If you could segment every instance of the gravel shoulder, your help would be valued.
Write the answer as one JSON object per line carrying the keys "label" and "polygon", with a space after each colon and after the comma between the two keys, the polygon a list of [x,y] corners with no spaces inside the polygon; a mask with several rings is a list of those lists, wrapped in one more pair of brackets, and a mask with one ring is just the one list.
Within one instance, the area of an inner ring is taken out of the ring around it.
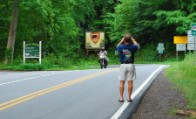
{"label": "gravel shoulder", "polygon": [[175,87],[169,80],[165,75],[165,71],[162,71],[154,81],[148,90],[145,94],[136,112],[131,119],[183,119],[187,118],[185,116],[177,115],[173,112],[177,109],[186,110],[186,102],[184,98],[183,99],[183,94],[178,90]]}

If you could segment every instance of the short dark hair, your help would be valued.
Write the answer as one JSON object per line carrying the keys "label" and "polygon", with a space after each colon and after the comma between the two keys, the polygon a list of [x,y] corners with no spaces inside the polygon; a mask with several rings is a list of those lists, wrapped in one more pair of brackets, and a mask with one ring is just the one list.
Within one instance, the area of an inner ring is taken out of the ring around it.
{"label": "short dark hair", "polygon": [[126,34],[128,35],[125,35],[124,40],[126,42],[131,43],[132,39],[131,41],[132,37],[130,34]]}

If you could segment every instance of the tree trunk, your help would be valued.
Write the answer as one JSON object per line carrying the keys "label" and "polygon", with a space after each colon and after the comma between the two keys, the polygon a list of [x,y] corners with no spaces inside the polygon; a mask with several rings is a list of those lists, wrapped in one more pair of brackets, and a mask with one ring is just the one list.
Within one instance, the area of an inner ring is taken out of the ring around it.
{"label": "tree trunk", "polygon": [[19,0],[13,0],[12,7],[12,19],[11,21],[9,33],[7,45],[5,56],[5,63],[6,65],[9,61],[13,62],[14,54],[15,39],[17,26],[18,15],[19,9]]}

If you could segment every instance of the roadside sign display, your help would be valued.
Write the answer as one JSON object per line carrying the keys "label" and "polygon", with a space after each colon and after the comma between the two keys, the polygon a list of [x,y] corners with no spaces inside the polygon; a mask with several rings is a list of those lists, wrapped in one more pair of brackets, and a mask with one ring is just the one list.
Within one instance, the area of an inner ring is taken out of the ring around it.
{"label": "roadside sign display", "polygon": [[162,43],[158,43],[158,47],[164,48],[164,44]]}
{"label": "roadside sign display", "polygon": [[187,49],[188,50],[192,50],[196,49],[194,44],[195,44],[194,36],[192,34],[192,30],[191,30],[187,31],[188,40]]}
{"label": "roadside sign display", "polygon": [[176,51],[186,51],[186,44],[176,44]]}
{"label": "roadside sign display", "polygon": [[187,50],[194,50],[194,47],[196,51],[196,46],[195,48],[194,44],[190,43],[192,44],[187,44]]}
{"label": "roadside sign display", "polygon": [[158,43],[158,47],[157,48],[159,55],[160,53],[159,58],[161,62],[161,54],[162,56],[164,49],[165,51],[164,44],[165,43]]}
{"label": "roadside sign display", "polygon": [[191,24],[191,31],[190,29],[187,33],[188,39],[187,49],[189,50],[189,54],[190,54],[190,50],[193,50],[194,52],[194,63],[196,66],[196,23],[192,23],[194,24]]}
{"label": "roadside sign display", "polygon": [[23,43],[23,63],[25,64],[26,63],[26,59],[29,58],[38,58],[39,60],[40,65],[41,63],[41,41],[39,41],[39,44],[26,44],[24,40]]}
{"label": "roadside sign display", "polygon": [[104,38],[105,40],[104,32],[86,32],[86,38],[85,43],[86,41],[85,46],[86,44],[86,49],[98,49],[105,48],[105,43]]}
{"label": "roadside sign display", "polygon": [[164,44],[162,43],[158,43],[158,45],[157,49],[159,54],[163,54],[164,49],[165,51]]}
{"label": "roadside sign display", "polygon": [[39,56],[39,45],[37,44],[27,44],[25,47],[25,57],[28,58],[38,58]]}
{"label": "roadside sign display", "polygon": [[191,31],[190,29],[187,33],[188,39],[187,49],[189,50],[189,54],[190,54],[190,50],[194,50],[194,63],[196,66],[196,23],[192,23],[194,24],[191,24]]}
{"label": "roadside sign display", "polygon": [[196,36],[196,23],[192,23],[194,24],[191,24],[191,29],[193,37],[194,36]]}
{"label": "roadside sign display", "polygon": [[188,43],[194,43],[194,36],[190,35],[188,35]]}
{"label": "roadside sign display", "polygon": [[192,35],[192,31],[190,30],[188,30],[187,33],[187,35]]}
{"label": "roadside sign display", "polygon": [[174,36],[174,44],[187,44],[188,43],[188,39],[187,36]]}

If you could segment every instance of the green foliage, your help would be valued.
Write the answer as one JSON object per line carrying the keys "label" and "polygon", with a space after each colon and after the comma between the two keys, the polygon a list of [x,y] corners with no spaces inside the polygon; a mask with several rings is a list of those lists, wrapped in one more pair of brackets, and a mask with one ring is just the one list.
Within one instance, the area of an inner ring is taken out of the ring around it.
{"label": "green foliage", "polygon": [[69,59],[64,57],[63,55],[59,55],[57,56],[53,54],[50,54],[49,56],[43,59],[42,63],[49,69],[56,69],[54,68],[61,69],[70,69],[70,68],[72,64],[72,60]]}
{"label": "green foliage", "polygon": [[113,15],[109,15],[114,17],[113,23],[110,23],[110,32],[109,36],[113,39],[113,42],[118,42],[121,37],[126,33],[131,33],[136,39],[140,44],[145,45],[151,43],[155,44],[159,42],[161,40],[172,43],[174,34],[175,35],[185,35],[190,28],[190,24],[196,22],[195,16],[195,12],[192,10],[195,10],[195,1],[193,0],[180,0],[182,1],[174,0],[173,1],[167,0],[158,0],[160,1],[154,0],[149,1],[143,0],[121,0],[121,3],[117,5],[115,9],[115,13]]}
{"label": "green foliage", "polygon": [[43,65],[31,63],[26,63],[28,64],[9,64],[5,65],[1,64],[0,67],[1,70],[9,70],[24,71],[41,71],[46,69],[47,68]]}
{"label": "green foliage", "polygon": [[[196,21],[196,17],[195,8],[196,10],[195,0],[172,0],[174,1],[166,0],[153,0],[149,1],[143,0],[123,0],[119,1],[113,0],[101,0],[97,1],[91,0],[68,0],[64,1],[48,0],[32,0],[34,1],[20,0],[18,25],[14,53],[15,57],[22,57],[22,42],[26,40],[26,43],[37,43],[42,40],[42,50],[45,57],[53,55],[60,61],[69,57],[73,58],[84,56],[85,34],[86,31],[101,31],[105,32],[106,48],[115,47],[116,43],[127,33],[131,33],[140,44],[142,46],[141,53],[136,56],[142,57],[145,61],[152,61],[157,59],[157,55],[155,49],[147,46],[150,44],[154,45],[160,42],[165,43],[167,56],[172,56],[174,52],[170,52],[176,48],[172,46],[173,42],[173,35],[186,35],[186,31],[190,28],[190,24]],[[0,51],[0,60],[2,61],[6,52],[6,46],[11,16],[11,0],[2,0],[0,3],[0,14]],[[67,64],[62,64],[62,66],[68,67],[69,63]],[[51,58],[51,63],[57,62]],[[116,57],[112,57],[111,62],[117,61],[112,59]]]}
{"label": "green foliage", "polygon": [[10,48],[6,49],[6,55],[9,61],[11,60],[11,56],[12,50],[13,49]]}
{"label": "green foliage", "polygon": [[0,61],[3,61],[5,56],[6,50],[6,45],[8,37],[10,23],[11,11],[11,2],[8,0],[1,0],[0,5],[0,12],[1,10],[0,15],[0,52],[1,50],[0,55]]}
{"label": "green foliage", "polygon": [[135,56],[136,61],[151,62],[155,62],[159,60],[158,50],[157,52],[156,47],[158,46],[152,45],[148,44],[150,45],[144,47],[145,50],[138,50]]}
{"label": "green foliage", "polygon": [[45,70],[45,69],[44,65],[37,64],[33,64],[27,63],[29,64],[23,64],[19,66],[17,70],[21,70],[24,71],[22,70],[27,71],[38,71]]}
{"label": "green foliage", "polygon": [[[163,24],[169,25],[173,25],[177,26],[176,28],[176,32],[178,32],[180,34],[185,34],[187,31],[188,30],[190,29],[190,24],[194,22],[196,22],[196,20],[191,17],[195,17],[195,13],[191,14],[190,14],[187,16],[185,11],[180,10],[170,11],[165,11],[159,10],[161,11],[157,11],[154,13],[158,18],[155,22],[157,23],[163,20],[164,20],[165,23]],[[159,27],[161,27],[160,25]]]}
{"label": "green foliage", "polygon": [[191,55],[187,55],[184,61],[179,62],[171,64],[170,68],[168,68],[167,73],[168,76],[171,80],[173,82],[177,85],[179,89],[183,91],[185,94],[185,96],[188,101],[188,108],[192,109],[196,109],[196,91],[195,93],[196,87],[196,79],[195,81],[196,74],[195,69],[196,71],[196,65],[194,63],[194,56],[192,53]]}

